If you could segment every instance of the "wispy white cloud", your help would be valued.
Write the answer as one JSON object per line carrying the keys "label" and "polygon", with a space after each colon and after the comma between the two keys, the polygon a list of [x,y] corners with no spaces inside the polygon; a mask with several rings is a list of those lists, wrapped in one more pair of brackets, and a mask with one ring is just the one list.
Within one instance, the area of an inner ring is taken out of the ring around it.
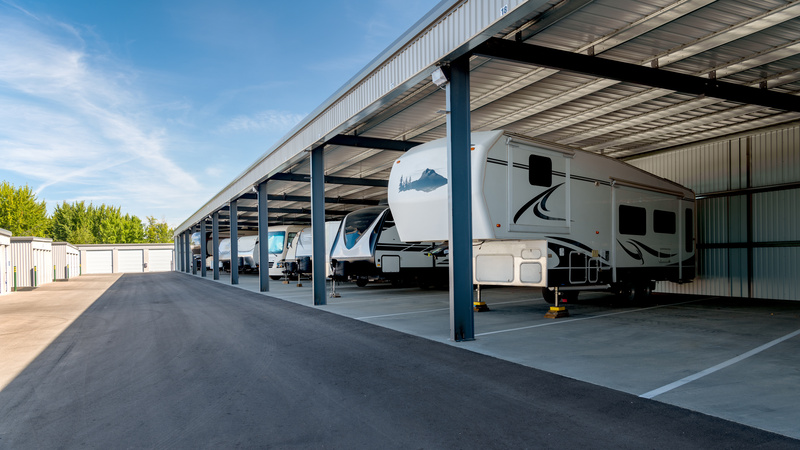
{"label": "wispy white cloud", "polygon": [[257,131],[264,131],[285,133],[289,131],[305,117],[304,115],[272,110],[267,110],[256,114],[247,116],[243,115],[237,116],[226,123],[220,128],[220,132]]}
{"label": "wispy white cloud", "polygon": [[[102,202],[101,198],[119,198],[115,205],[139,215],[160,215],[171,205],[191,203],[198,192],[207,195],[196,178],[186,170],[167,147],[170,140],[160,121],[149,112],[152,106],[136,86],[136,72],[105,55],[98,55],[86,49],[86,43],[77,29],[68,24],[39,19],[26,21],[0,14],[0,114],[0,153],[3,163],[2,171],[12,171],[35,187],[39,196],[51,200],[57,186],[69,183],[71,194],[82,188],[86,201]],[[34,16],[16,5],[4,0],[30,17]],[[55,203],[69,199],[56,197]]]}

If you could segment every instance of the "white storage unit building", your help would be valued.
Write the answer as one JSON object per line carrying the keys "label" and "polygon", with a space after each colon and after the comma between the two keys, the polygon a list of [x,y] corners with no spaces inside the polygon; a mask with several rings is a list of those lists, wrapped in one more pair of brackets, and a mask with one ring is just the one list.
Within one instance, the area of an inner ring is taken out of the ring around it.
{"label": "white storage unit building", "polygon": [[95,244],[78,246],[81,257],[83,274],[135,273],[165,271],[172,270],[174,255],[173,243],[165,244]]}
{"label": "white storage unit building", "polygon": [[52,245],[53,263],[55,267],[54,274],[56,280],[67,280],[80,275],[80,253],[77,247],[66,242],[54,242]]}
{"label": "white storage unit building", "polygon": [[174,248],[160,248],[158,249],[150,249],[149,254],[148,271],[152,272],[169,271],[173,270],[173,260]]}
{"label": "white storage unit building", "polygon": [[12,265],[16,272],[17,287],[37,287],[53,281],[53,274],[52,239],[35,237],[12,237],[10,238],[11,244],[11,253]]}
{"label": "white storage unit building", "polygon": [[4,229],[0,229],[0,295],[6,294],[10,292],[13,286],[11,259],[10,241],[12,234],[10,231]]}
{"label": "white storage unit building", "polygon": [[118,266],[118,272],[129,273],[140,273],[144,271],[144,249],[119,249],[117,254]]}

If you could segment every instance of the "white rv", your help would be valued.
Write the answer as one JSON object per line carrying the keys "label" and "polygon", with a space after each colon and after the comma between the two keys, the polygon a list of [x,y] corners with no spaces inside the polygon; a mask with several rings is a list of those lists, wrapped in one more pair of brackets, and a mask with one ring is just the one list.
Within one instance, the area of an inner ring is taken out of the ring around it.
{"label": "white rv", "polygon": [[396,283],[405,281],[416,280],[420,286],[443,283],[447,278],[448,267],[446,258],[435,258],[428,252],[437,245],[432,242],[405,242],[400,239],[397,228],[394,223],[392,212],[387,206],[376,206],[362,209],[349,214],[343,219],[334,240],[330,254],[334,278],[341,280],[355,279],[358,286],[365,286],[370,278],[387,279]]}
{"label": "white rv", "polygon": [[[557,287],[568,297],[575,296],[579,290],[611,290],[631,298],[644,298],[659,280],[685,282],[694,279],[695,232],[694,193],[689,189],[616,160],[596,154],[540,142],[501,131],[473,132],[471,150],[473,270],[475,284],[542,287],[546,300],[554,300],[553,289]],[[393,164],[388,187],[388,200],[393,212],[400,238],[408,242],[448,240],[447,140],[439,139],[411,149]]]}
{"label": "white rv", "polygon": [[[313,239],[311,227],[305,227],[296,236],[289,250],[288,250],[286,259],[288,264],[290,273],[295,274],[310,275],[312,272],[312,251]],[[325,223],[325,231],[326,277],[330,275],[330,256],[336,235],[342,221],[329,221]]]}
{"label": "white rv", "polygon": [[[303,226],[293,225],[282,225],[278,226],[270,226],[268,231],[269,271],[269,275],[273,280],[277,280],[284,276],[284,272],[286,264],[287,253],[290,247],[290,243],[295,239],[295,235],[302,230]],[[256,263],[259,263],[258,256],[259,252],[256,249]]]}

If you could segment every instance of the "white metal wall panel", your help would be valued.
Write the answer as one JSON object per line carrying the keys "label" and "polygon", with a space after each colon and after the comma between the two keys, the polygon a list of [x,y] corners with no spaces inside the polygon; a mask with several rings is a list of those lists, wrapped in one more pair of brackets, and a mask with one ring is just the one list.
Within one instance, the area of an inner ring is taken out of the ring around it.
{"label": "white metal wall panel", "polygon": [[173,258],[173,249],[154,249],[149,251],[148,271],[151,272],[168,271],[172,270]]}
{"label": "white metal wall panel", "polygon": [[773,130],[755,135],[751,139],[752,185],[756,187],[782,184],[800,181],[800,126],[795,126],[787,129]]}
{"label": "white metal wall panel", "polygon": [[755,242],[800,241],[800,189],[787,190],[761,193],[753,195],[753,238]]}
{"label": "white metal wall panel", "polygon": [[10,280],[13,286],[14,268],[16,266],[16,273],[17,287],[31,287],[40,286],[52,281],[53,273],[51,242],[49,239],[38,238],[22,237],[22,238],[11,238],[11,258],[12,264],[11,275],[12,279]]}
{"label": "white metal wall panel", "polygon": [[87,274],[106,274],[113,273],[113,250],[86,250],[86,260],[84,269]]}
{"label": "white metal wall panel", "polygon": [[56,272],[55,275],[57,280],[63,280],[71,278],[79,274],[79,269],[80,257],[77,248],[67,243],[59,242],[52,245],[53,264]]}
{"label": "white metal wall panel", "polygon": [[753,296],[757,298],[764,298],[788,300],[800,300],[800,266],[797,262],[800,257],[800,247],[790,247],[788,248],[758,248],[754,250],[754,283]]}
{"label": "white metal wall panel", "polygon": [[11,264],[10,257],[10,243],[0,242],[0,295],[6,294],[11,291],[12,283],[13,282],[9,281]]}
{"label": "white metal wall panel", "polygon": [[[748,188],[748,174],[751,188],[800,182],[800,125],[792,124],[784,127],[649,156],[628,161],[633,165],[690,187],[699,195]],[[736,244],[747,244],[747,222],[748,194],[701,199],[696,202],[698,225],[698,244],[709,246],[698,250],[698,276],[694,282],[683,285],[659,282],[657,290],[664,292],[743,297],[749,297],[748,248],[736,248]],[[752,194],[752,241],[756,247],[752,250],[752,297],[760,298],[800,300],[799,246],[759,247],[764,243],[800,242],[800,188]],[[729,244],[729,248],[713,248]]]}
{"label": "white metal wall panel", "polygon": [[118,270],[115,272],[130,273],[139,273],[143,272],[143,267],[144,261],[143,250],[118,250]]}

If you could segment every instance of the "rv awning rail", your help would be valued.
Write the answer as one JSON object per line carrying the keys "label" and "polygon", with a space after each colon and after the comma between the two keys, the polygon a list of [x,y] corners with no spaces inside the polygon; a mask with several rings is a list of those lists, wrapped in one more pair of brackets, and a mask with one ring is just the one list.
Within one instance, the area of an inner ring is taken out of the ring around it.
{"label": "rv awning rail", "polygon": [[610,180],[612,180],[612,185],[618,185],[623,186],[665,194],[675,196],[682,199],[685,198],[689,198],[683,192],[656,187],[614,177],[609,177]]}

